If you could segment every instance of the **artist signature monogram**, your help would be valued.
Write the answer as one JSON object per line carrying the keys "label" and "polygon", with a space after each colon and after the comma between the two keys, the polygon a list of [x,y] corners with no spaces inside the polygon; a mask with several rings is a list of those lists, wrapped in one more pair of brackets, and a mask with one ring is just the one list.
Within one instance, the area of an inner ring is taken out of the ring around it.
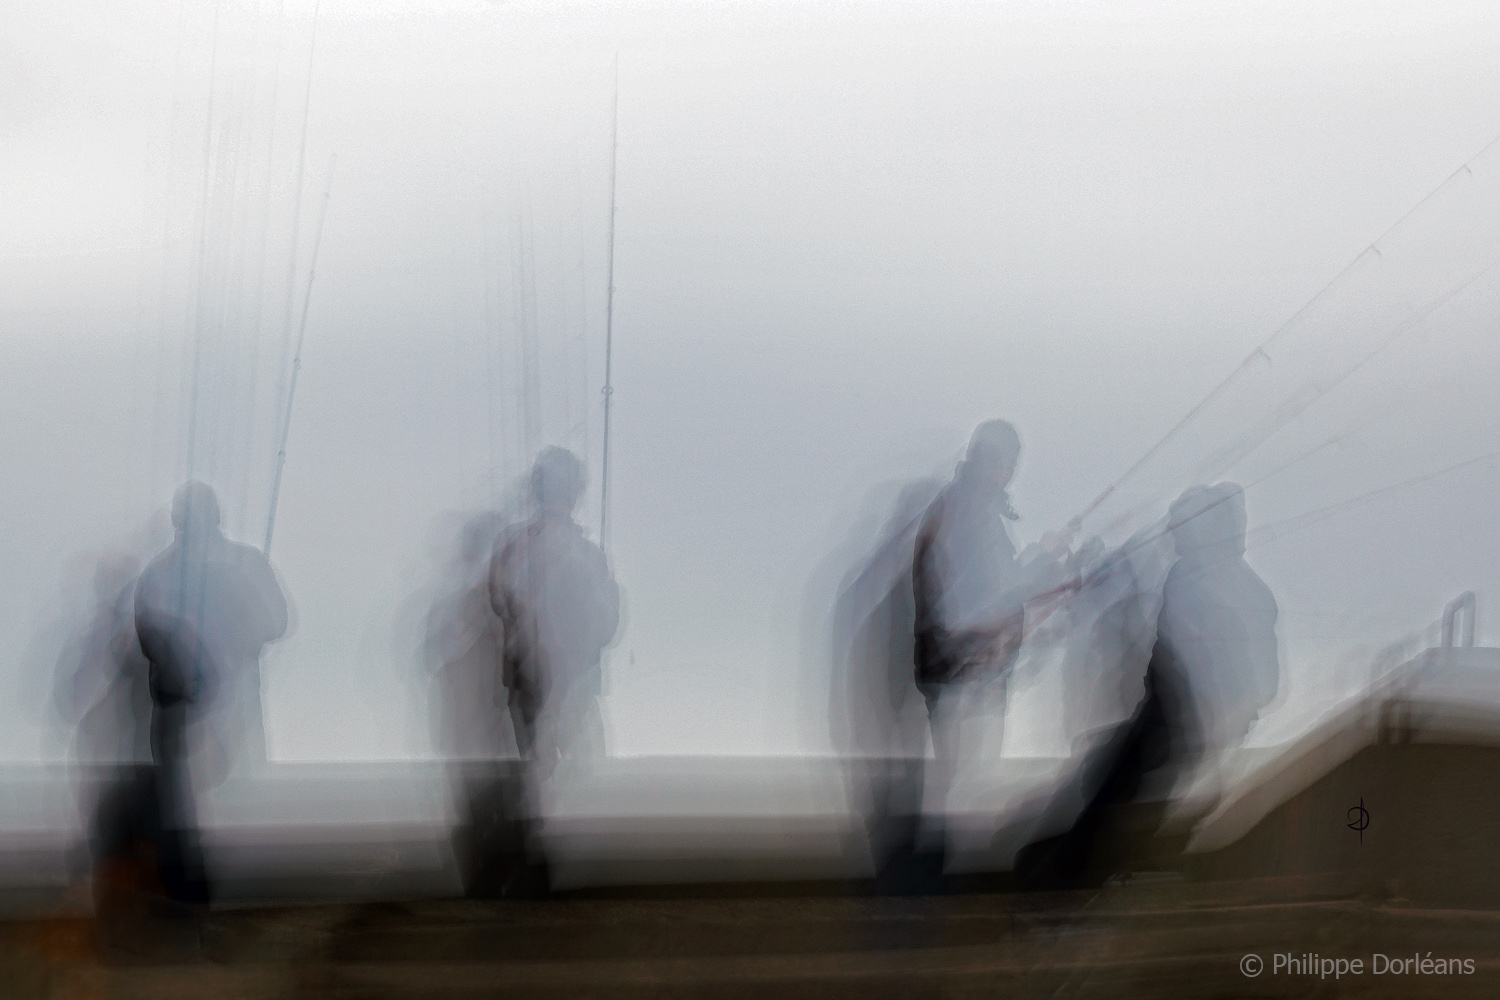
{"label": "artist signature monogram", "polygon": [[1358,805],[1347,810],[1346,815],[1350,820],[1345,826],[1359,833],[1361,846],[1364,829],[1368,828],[1370,820],[1370,812],[1365,808],[1362,797]]}

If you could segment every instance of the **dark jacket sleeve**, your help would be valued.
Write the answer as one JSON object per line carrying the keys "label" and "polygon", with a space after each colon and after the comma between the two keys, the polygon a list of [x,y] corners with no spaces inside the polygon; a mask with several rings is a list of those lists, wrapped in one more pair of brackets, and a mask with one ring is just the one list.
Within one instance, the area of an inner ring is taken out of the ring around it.
{"label": "dark jacket sleeve", "polygon": [[929,507],[923,518],[915,539],[912,567],[912,590],[914,613],[913,657],[915,678],[918,684],[941,682],[952,674],[956,666],[951,660],[947,631],[941,623],[941,604],[940,569],[934,564],[937,557],[936,538],[941,518],[940,500]]}

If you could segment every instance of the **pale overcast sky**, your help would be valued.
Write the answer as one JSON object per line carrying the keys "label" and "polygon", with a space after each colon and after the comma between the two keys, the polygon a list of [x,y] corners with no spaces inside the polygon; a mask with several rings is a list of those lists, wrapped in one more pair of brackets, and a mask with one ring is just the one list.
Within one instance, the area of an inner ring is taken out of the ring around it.
{"label": "pale overcast sky", "polygon": [[[221,489],[230,534],[259,545],[265,530],[278,418],[321,199],[335,157],[272,555],[296,608],[295,631],[267,655],[265,681],[271,754],[286,758],[390,758],[428,752],[416,623],[455,512],[479,510],[543,443],[566,443],[587,454],[593,479],[583,518],[597,527],[613,64],[618,57],[618,189],[610,554],[626,596],[627,624],[607,669],[611,746],[619,754],[817,752],[818,681],[800,630],[813,570],[845,539],[870,491],[895,479],[948,472],[973,424],[1000,415],[1019,426],[1025,449],[1014,492],[1020,542],[1067,522],[1396,221],[1500,134],[1500,8],[1490,3],[390,3],[323,0],[313,41],[312,3],[207,3],[65,1],[8,5],[0,16],[3,225],[0,229],[0,511],[0,759],[55,754],[45,708],[60,635],[76,625],[99,554],[161,545],[164,504],[189,471]],[[1181,448],[1184,468],[1251,434],[1312,384],[1330,391],[1227,474],[1248,483],[1288,466],[1248,494],[1253,529],[1500,449],[1497,330],[1500,176],[1493,152],[1348,275],[1292,336],[1304,369],[1272,368]],[[1424,626],[1462,589],[1480,592],[1481,636],[1500,589],[1495,503],[1500,464],[1487,461],[1378,497],[1250,550],[1280,604],[1288,704],[1273,735],[1290,733],[1361,675],[1374,648]],[[1013,705],[1013,752],[1054,752],[1045,679]],[[1335,387],[1336,377],[1472,271],[1480,278]],[[1133,482],[1148,519],[1182,487],[1170,473]]]}

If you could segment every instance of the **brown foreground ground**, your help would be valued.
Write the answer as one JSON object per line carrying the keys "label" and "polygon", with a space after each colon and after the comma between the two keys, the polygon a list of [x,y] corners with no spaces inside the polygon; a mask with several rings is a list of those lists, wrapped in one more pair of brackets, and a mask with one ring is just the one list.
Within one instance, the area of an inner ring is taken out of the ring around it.
{"label": "brown foreground ground", "polygon": [[[578,891],[533,899],[434,899],[440,887],[389,880],[379,898],[407,901],[239,905],[201,914],[169,909],[158,887],[131,875],[150,866],[95,871],[96,906],[73,905],[0,922],[0,998],[478,998],[639,998],[1123,997],[1136,998],[1333,997],[1500,998],[1500,801],[1490,794],[1500,776],[1500,723],[1486,715],[1484,740],[1422,742],[1409,710],[1403,727],[1386,727],[1383,714],[1361,711],[1296,745],[1243,795],[1197,825],[1198,848],[1189,854],[1183,837],[1162,835],[1158,815],[1134,806],[1121,808],[1093,866],[1101,872],[1135,872],[1089,892],[1025,894],[1007,891],[1005,877],[945,883],[942,895],[873,897],[865,885],[835,880]],[[309,900],[314,883],[303,875],[285,884]],[[1370,815],[1361,828],[1347,822],[1355,802]]]}
{"label": "brown foreground ground", "polygon": [[[165,911],[144,897],[109,917],[33,919],[0,924],[0,996],[35,998],[329,998],[814,997],[1500,997],[1500,911],[1439,909],[1353,896],[1333,884],[1271,879],[1199,884],[1141,879],[1078,894],[981,893],[900,899],[848,896],[811,888],[728,895],[651,893],[512,901],[429,901],[252,908],[216,911],[204,918]],[[1471,974],[1371,974],[1374,954],[1473,960]],[[1363,974],[1321,977],[1275,970],[1276,953],[1363,960]],[[1252,953],[1264,964],[1259,976],[1246,976],[1240,965]]]}

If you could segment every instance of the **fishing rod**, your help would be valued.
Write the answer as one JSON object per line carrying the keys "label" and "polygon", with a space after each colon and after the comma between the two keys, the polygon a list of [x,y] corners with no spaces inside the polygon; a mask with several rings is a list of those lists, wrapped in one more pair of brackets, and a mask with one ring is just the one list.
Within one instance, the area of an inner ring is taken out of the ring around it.
{"label": "fishing rod", "polygon": [[[1029,610],[1023,637],[1027,637],[1074,594],[1086,588],[1108,569],[1171,534],[1172,530],[1211,512],[1234,496],[1230,495],[1216,499],[1182,520],[1152,532],[1140,532],[1103,557],[1093,570],[1034,596],[1025,602]],[[1499,450],[1308,512],[1252,529],[1247,534],[1257,536],[1283,526],[1305,521],[1289,530],[1298,531],[1337,515],[1345,508],[1375,497],[1440,477],[1485,460],[1500,457]],[[1359,424],[1347,428],[1241,487],[1242,492],[1247,492],[1265,483],[1338,443],[1352,439]],[[1419,392],[1400,405],[1409,405],[1420,397]],[[1277,540],[1277,536],[1262,539],[1266,542]],[[1070,529],[1076,528],[1076,520],[1070,524]]]}
{"label": "fishing rod", "polygon": [[1373,498],[1438,478],[1471,466],[1500,457],[1500,449],[1427,473],[1310,511],[1255,528],[1248,534],[1265,535],[1281,527],[1292,526],[1280,535],[1261,538],[1257,544],[1273,541],[1337,515],[1345,509]]}
{"label": "fishing rod", "polygon": [[309,311],[311,295],[328,203],[330,198],[337,155],[330,158],[327,180],[321,201],[310,261],[306,287],[303,299],[297,344],[293,358],[273,480],[263,553],[269,555],[273,534],[286,455],[295,392],[297,385]]}
{"label": "fishing rod", "polygon": [[210,193],[213,174],[213,129],[216,95],[214,84],[219,63],[219,31],[221,4],[216,4],[214,10],[208,79],[208,93],[204,124],[203,151],[204,176],[199,194],[197,212],[198,236],[197,257],[194,263],[193,342],[186,450],[187,479],[193,478],[197,445],[199,406],[203,361],[203,330],[205,323],[205,279],[209,224]]}
{"label": "fishing rod", "polygon": [[[1128,481],[1229,388],[1243,372],[1262,364],[1270,365],[1272,361],[1270,350],[1276,342],[1369,256],[1382,257],[1380,245],[1430,202],[1462,176],[1473,176],[1472,165],[1487,155],[1500,141],[1499,135],[1463,164],[1392,224],[1374,241],[1358,254],[1310,299],[1246,356],[1244,360],[1213,388],[1121,475],[1104,489],[1070,524],[1077,525],[1090,516],[1122,485]],[[1361,361],[1330,384],[1316,387],[1314,394],[1262,436],[1261,441],[1288,422],[1370,360],[1373,354]],[[1403,325],[1391,339],[1413,326],[1433,310],[1466,288],[1489,268],[1485,269],[1420,310],[1418,319]],[[1261,442],[1255,442],[1250,451]]]}
{"label": "fishing rod", "polygon": [[614,63],[614,90],[612,106],[612,137],[610,183],[609,250],[608,256],[605,361],[603,421],[602,464],[600,489],[601,499],[599,541],[601,548],[606,544],[609,474],[612,385],[612,326],[613,310],[617,163],[618,155],[618,54]]}
{"label": "fishing rod", "polygon": [[[1476,457],[1307,512],[1251,529],[1246,535],[1262,536],[1255,545],[1277,540],[1287,534],[1307,528],[1339,514],[1345,509],[1370,499],[1444,476],[1484,461],[1500,457],[1500,449]],[[1173,528],[1182,526],[1211,511],[1232,498],[1226,496],[1215,500],[1176,524],[1149,535],[1126,548],[1122,547],[1109,554],[1093,573],[1045,592],[1032,599],[1039,604],[1059,599],[1088,585],[1105,566],[1113,565],[1170,534]],[[1251,489],[1347,435],[1338,435],[1243,489]],[[1291,526],[1288,531],[1273,537],[1268,534],[1284,526]]]}
{"label": "fishing rod", "polygon": [[[1244,484],[1242,488],[1246,493],[1339,443],[1353,440],[1360,429],[1375,419],[1383,420],[1418,402],[1427,394],[1442,387],[1444,383],[1439,381],[1410,394],[1404,399],[1384,408],[1376,418],[1363,418],[1348,425],[1341,431],[1252,481]],[[1111,559],[1124,558],[1164,537],[1169,531],[1164,529],[1140,539],[1131,544],[1128,540],[1111,555]],[[1224,501],[1220,498],[1178,524],[1186,523],[1212,510]],[[1469,285],[1471,280],[1446,298],[1451,298]],[[1254,528],[1251,533],[1261,531],[1265,528]],[[1228,471],[1236,462],[1221,471]],[[1427,318],[1424,313],[1418,320]]]}
{"label": "fishing rod", "polygon": [[[295,297],[294,293],[297,257],[297,240],[301,227],[301,217],[306,174],[306,166],[314,65],[321,0],[314,0],[296,170],[297,174],[291,221],[292,249],[289,255],[282,325],[282,367],[286,370],[286,348],[290,343]],[[310,297],[313,270],[316,265],[317,246],[321,238],[323,216],[331,189],[333,164],[331,160],[328,179],[317,228],[302,316],[302,325],[291,364],[286,402],[282,415],[282,426],[271,493],[263,552],[269,554],[278,504],[290,419],[292,397],[295,392],[307,312],[306,302]]]}
{"label": "fishing rod", "polygon": [[301,216],[306,175],[306,163],[314,62],[315,58],[318,22],[321,0],[316,0],[313,11],[311,33],[296,170],[297,180],[293,201],[291,227],[292,239],[292,251],[289,257],[286,275],[286,293],[282,324],[282,372],[286,371],[287,361],[285,351],[290,346],[293,317],[297,256],[297,237],[301,230]]}
{"label": "fishing rod", "polygon": [[[1243,492],[1248,492],[1334,445],[1352,438],[1355,433],[1353,429],[1348,429],[1329,438],[1257,479],[1240,487]],[[1126,558],[1143,548],[1161,539],[1171,532],[1171,528],[1166,528],[1137,541],[1128,547],[1123,546],[1111,554],[1110,561]],[[1210,512],[1232,497],[1226,496],[1212,502],[1193,514],[1176,523],[1176,527],[1189,523],[1199,517]]]}

